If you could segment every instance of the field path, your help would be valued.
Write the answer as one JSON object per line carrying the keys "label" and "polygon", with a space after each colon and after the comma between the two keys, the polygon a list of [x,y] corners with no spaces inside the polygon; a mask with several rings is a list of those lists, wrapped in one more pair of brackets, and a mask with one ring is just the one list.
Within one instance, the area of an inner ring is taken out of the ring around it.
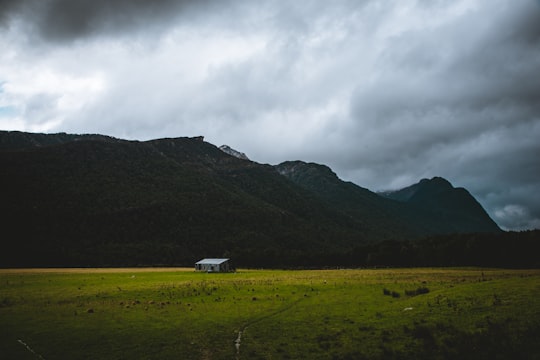
{"label": "field path", "polygon": [[236,360],[240,360],[240,352],[241,340],[242,336],[245,332],[248,327],[255,324],[272,317],[276,316],[285,312],[291,309],[296,306],[299,302],[303,300],[303,297],[294,301],[287,305],[282,308],[264,315],[256,318],[246,323],[242,326],[238,332],[237,338],[234,340],[236,351]]}

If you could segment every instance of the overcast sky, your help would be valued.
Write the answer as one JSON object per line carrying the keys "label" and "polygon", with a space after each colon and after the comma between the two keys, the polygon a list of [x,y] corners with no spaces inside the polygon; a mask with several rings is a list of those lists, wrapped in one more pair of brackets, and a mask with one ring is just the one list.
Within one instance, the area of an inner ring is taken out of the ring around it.
{"label": "overcast sky", "polygon": [[207,141],[216,145],[226,144],[245,153],[256,162],[276,164],[286,160],[312,161],[330,166],[342,178],[374,191],[400,188],[433,176],[446,177],[454,186],[467,188],[502,228],[514,230],[540,228],[540,0],[380,0],[322,1],[162,0],[0,0],[0,129],[40,132],[97,133],[128,139],[146,140],[155,138],[204,135]]}

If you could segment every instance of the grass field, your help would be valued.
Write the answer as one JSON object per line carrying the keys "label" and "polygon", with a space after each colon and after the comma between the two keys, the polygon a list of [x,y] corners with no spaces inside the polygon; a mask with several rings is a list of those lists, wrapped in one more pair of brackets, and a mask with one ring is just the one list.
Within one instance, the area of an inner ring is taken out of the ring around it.
{"label": "grass field", "polygon": [[195,273],[190,269],[165,268],[161,269],[94,269],[0,270],[0,358],[7,359],[379,359],[540,359],[540,270],[456,269],[311,270],[307,271],[241,270],[236,273],[220,274]]}

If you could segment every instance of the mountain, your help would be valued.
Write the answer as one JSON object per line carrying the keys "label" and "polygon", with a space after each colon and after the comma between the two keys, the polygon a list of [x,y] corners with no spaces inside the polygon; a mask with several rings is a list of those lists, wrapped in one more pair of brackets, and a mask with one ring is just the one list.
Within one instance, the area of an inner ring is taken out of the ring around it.
{"label": "mountain", "polygon": [[244,160],[249,160],[245,153],[240,152],[234,149],[233,149],[227,145],[221,145],[219,148],[219,149],[228,154]]}
{"label": "mountain", "polygon": [[279,172],[300,186],[318,195],[322,201],[335,208],[339,208],[357,221],[362,221],[367,233],[376,233],[379,239],[407,237],[407,238],[437,234],[444,234],[474,232],[497,232],[501,230],[468,191],[462,188],[455,188],[445,179],[437,177],[430,180],[424,179],[419,183],[397,191],[377,194],[349,182],[342,181],[327,166],[299,161],[289,161],[276,166]]}
{"label": "mountain", "polygon": [[453,187],[451,183],[440,177],[435,177],[431,179],[423,179],[418,183],[396,191],[389,191],[380,193],[381,196],[401,202],[406,204],[417,211],[423,211],[428,213],[428,221],[445,221],[450,227],[450,232],[496,232],[500,230],[498,226],[489,216],[480,204],[466,189]]}
{"label": "mountain", "polygon": [[394,238],[410,238],[430,233],[410,223],[399,214],[398,208],[404,207],[394,201],[389,201],[366,189],[349,182],[341,181],[330,168],[324,165],[299,161],[287,161],[276,166],[277,171],[297,185],[314,194],[324,203],[332,208],[337,209],[347,218],[363,233],[371,239],[379,241]]}
{"label": "mountain", "polygon": [[[420,203],[387,199],[349,182],[342,182],[327,166],[300,162],[287,162],[273,167],[232,156],[201,138],[169,138],[146,141],[128,141],[100,135],[38,134],[0,131],[1,201],[0,205],[1,237],[0,267],[19,266],[91,266],[190,265],[199,258],[220,256],[233,258],[238,266],[308,266],[338,264],[355,249],[389,239],[403,240],[451,232],[490,231],[484,225],[464,222],[456,225],[450,214],[461,205],[468,207],[464,198],[454,203],[442,196],[433,213],[427,194]],[[446,204],[452,205],[454,210],[444,213]]]}
{"label": "mountain", "polygon": [[14,145],[0,151],[2,201],[0,205],[3,232],[2,243],[4,250],[0,255],[0,266],[86,266],[154,264],[176,264],[189,265],[199,257],[224,256],[234,258],[239,264],[258,266],[293,263],[302,264],[331,251],[344,251],[354,243],[367,241],[362,233],[349,227],[339,212],[324,205],[314,196],[286,179],[271,166],[238,159],[197,138],[162,139],[145,142],[92,138],[75,141],[63,134],[39,135],[32,142],[32,134],[1,132],[0,143]]}

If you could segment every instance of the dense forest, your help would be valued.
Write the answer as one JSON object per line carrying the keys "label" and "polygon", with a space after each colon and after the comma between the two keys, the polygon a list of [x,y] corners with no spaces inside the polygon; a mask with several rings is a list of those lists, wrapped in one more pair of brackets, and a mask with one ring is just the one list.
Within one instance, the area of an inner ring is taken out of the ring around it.
{"label": "dense forest", "polygon": [[[495,234],[484,233],[443,235],[414,240],[389,240],[378,243],[356,246],[349,249],[325,251],[312,247],[292,249],[283,248],[278,245],[261,248],[246,246],[234,248],[231,252],[220,247],[218,252],[211,252],[212,256],[229,257],[235,267],[266,268],[285,268],[294,269],[307,268],[412,267],[459,267],[468,266],[518,268],[540,268],[540,230],[519,232],[503,232]],[[110,267],[155,266],[193,266],[194,262],[208,254],[205,250],[190,249],[174,243],[160,243],[139,241],[135,243],[97,243],[93,246],[87,243],[76,243],[82,245],[69,247],[53,243],[46,246],[23,244],[20,249],[15,249],[20,243],[11,244],[11,250],[0,252],[0,267]],[[19,256],[12,257],[14,249]]]}
{"label": "dense forest", "polygon": [[343,181],[325,165],[294,161],[272,166],[237,158],[204,141],[201,137],[164,139],[141,142],[122,140],[100,135],[37,134],[17,132],[0,132],[0,165],[2,169],[0,215],[3,234],[1,238],[0,267],[39,266],[150,266],[170,265],[190,266],[202,257],[230,257],[237,266],[262,267],[387,266],[464,266],[469,265],[526,267],[537,266],[538,232],[510,233],[501,231],[471,194],[441,178],[425,179],[409,188],[394,193],[376,194],[355,184]]}

